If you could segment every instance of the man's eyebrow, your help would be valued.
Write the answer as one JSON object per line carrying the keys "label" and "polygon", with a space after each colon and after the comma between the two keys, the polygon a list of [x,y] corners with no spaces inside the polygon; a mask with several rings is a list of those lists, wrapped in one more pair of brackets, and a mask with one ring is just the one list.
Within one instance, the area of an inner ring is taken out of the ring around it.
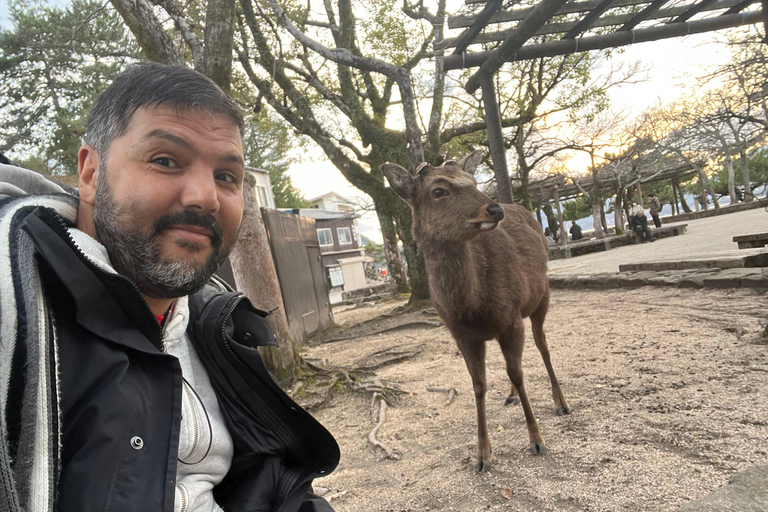
{"label": "man's eyebrow", "polygon": [[240,155],[236,154],[229,154],[222,158],[222,161],[226,163],[233,163],[241,165],[243,167],[245,167],[245,163],[243,159]]}
{"label": "man's eyebrow", "polygon": [[[142,138],[147,139],[158,138],[167,140],[188,150],[193,150],[193,146],[187,140],[182,137],[161,129],[154,129]],[[245,167],[245,163],[243,157],[237,154],[229,154],[222,158],[222,161],[226,163],[234,163]]]}
{"label": "man's eyebrow", "polygon": [[185,139],[181,137],[161,129],[155,129],[147,134],[142,138],[147,139],[158,138],[167,140],[175,144],[183,147],[190,150],[193,149],[192,145]]}

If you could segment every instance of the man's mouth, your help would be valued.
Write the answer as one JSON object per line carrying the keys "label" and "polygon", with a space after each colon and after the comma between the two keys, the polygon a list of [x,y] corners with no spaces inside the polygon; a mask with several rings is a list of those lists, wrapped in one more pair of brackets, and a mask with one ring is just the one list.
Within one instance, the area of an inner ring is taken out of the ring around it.
{"label": "man's mouth", "polygon": [[209,230],[199,226],[189,225],[173,225],[166,228],[166,230],[180,237],[193,241],[205,243],[210,243],[213,237],[213,233]]}

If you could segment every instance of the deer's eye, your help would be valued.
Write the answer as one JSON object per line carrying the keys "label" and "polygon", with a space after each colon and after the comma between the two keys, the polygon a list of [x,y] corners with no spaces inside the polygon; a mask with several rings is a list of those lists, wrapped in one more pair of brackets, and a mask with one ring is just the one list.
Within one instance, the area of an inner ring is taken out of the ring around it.
{"label": "deer's eye", "polygon": [[432,196],[435,198],[439,198],[448,195],[448,193],[445,189],[441,188],[436,188],[432,190]]}

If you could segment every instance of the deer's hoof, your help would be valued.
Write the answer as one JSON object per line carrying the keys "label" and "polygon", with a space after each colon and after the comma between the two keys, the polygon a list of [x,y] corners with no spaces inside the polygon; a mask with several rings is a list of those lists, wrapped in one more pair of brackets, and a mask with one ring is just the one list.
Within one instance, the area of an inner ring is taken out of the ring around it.
{"label": "deer's hoof", "polygon": [[556,410],[556,415],[559,416],[568,415],[572,413],[572,409],[568,406],[567,405],[565,406],[557,407]]}
{"label": "deer's hoof", "polygon": [[479,473],[487,473],[490,469],[490,461],[486,460],[481,460],[476,463],[475,470]]}
{"label": "deer's hoof", "polygon": [[516,405],[520,403],[520,400],[518,396],[508,396],[505,401],[504,404],[506,406],[512,405]]}
{"label": "deer's hoof", "polygon": [[536,443],[531,443],[530,448],[530,453],[533,455],[543,455],[547,450],[546,446],[544,444]]}

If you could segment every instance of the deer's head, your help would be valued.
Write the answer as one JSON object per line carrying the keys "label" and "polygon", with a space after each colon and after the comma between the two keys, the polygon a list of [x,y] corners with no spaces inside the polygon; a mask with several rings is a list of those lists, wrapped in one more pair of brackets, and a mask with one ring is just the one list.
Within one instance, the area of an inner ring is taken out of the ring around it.
{"label": "deer's head", "polygon": [[482,232],[494,229],[504,216],[504,209],[477,189],[477,185],[474,174],[482,157],[481,151],[475,151],[456,162],[450,161],[439,167],[434,167],[425,163],[416,168],[416,176],[397,164],[388,163],[381,166],[382,171],[387,178],[392,189],[411,206],[413,214],[413,235],[420,242],[432,241],[437,242],[460,242],[471,238]]}

